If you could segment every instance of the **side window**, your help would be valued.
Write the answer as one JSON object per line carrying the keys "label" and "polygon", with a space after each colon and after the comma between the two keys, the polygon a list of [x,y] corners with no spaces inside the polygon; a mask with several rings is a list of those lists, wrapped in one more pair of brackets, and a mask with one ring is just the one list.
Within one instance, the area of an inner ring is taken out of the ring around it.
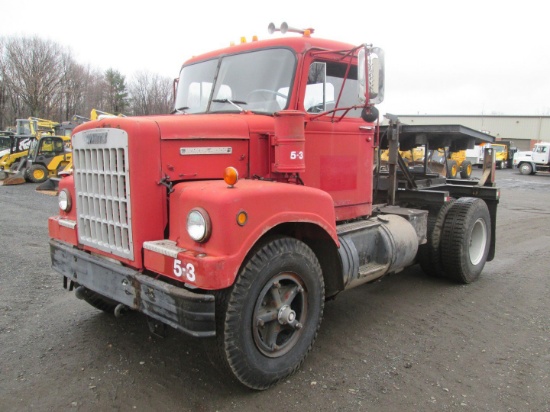
{"label": "side window", "polygon": [[62,140],[56,140],[54,144],[55,144],[55,152],[58,153],[63,153],[64,151],[64,145]]}
{"label": "side window", "polygon": [[[361,104],[360,103],[357,96],[357,70],[356,66],[352,66],[348,72],[348,65],[344,63],[326,62],[315,62],[310,66],[304,101],[304,108],[310,113],[320,113],[338,108],[347,108]],[[346,117],[360,117],[361,109],[352,109],[347,112]]]}
{"label": "side window", "polygon": [[334,86],[332,83],[328,83],[326,77],[326,68],[327,64],[323,62],[315,62],[310,67],[304,102],[305,109],[310,113],[320,113],[334,108]]}

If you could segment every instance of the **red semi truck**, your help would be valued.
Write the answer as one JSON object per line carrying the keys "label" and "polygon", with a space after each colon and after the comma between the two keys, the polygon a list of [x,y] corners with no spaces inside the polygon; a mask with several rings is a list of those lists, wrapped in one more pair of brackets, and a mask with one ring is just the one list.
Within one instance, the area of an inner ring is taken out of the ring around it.
{"label": "red semi truck", "polygon": [[[450,147],[460,151],[494,138],[461,126],[406,126],[388,114],[389,125],[379,126],[376,107],[384,95],[384,65],[382,49],[314,38],[311,29],[299,31],[301,35],[249,42],[194,57],[183,65],[177,83],[174,112],[168,115],[103,119],[82,124],[72,133],[74,171],[59,182],[59,215],[49,219],[52,267],[63,275],[64,286],[95,307],[119,315],[127,309],[144,313],[152,330],[161,332],[166,325],[193,336],[207,338],[219,366],[249,388],[266,389],[297,370],[311,349],[321,323],[325,301],[344,291],[417,263],[430,274],[465,283],[474,281],[495,252],[495,224],[499,193],[493,181],[495,161],[488,157],[488,168],[481,181],[449,179],[421,168],[408,169],[397,153],[423,144],[428,149]],[[389,168],[379,169],[378,149],[389,149]]]}

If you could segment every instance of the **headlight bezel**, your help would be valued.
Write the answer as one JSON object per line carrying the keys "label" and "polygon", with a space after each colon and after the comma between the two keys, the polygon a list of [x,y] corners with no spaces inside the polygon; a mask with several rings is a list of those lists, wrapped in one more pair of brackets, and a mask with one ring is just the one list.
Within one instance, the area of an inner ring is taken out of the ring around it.
{"label": "headlight bezel", "polygon": [[209,240],[211,235],[212,227],[210,217],[206,210],[200,207],[192,208],[187,215],[186,226],[187,232],[191,239],[199,243],[203,243]]}
{"label": "headlight bezel", "polygon": [[70,192],[66,189],[62,189],[58,194],[58,205],[60,209],[61,210],[66,213],[70,212],[70,211],[72,207],[72,200]]}

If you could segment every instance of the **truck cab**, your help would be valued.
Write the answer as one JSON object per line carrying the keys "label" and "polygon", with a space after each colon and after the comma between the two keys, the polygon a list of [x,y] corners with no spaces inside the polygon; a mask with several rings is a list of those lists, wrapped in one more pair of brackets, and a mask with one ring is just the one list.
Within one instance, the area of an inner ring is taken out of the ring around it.
{"label": "truck cab", "polygon": [[526,151],[516,152],[513,157],[513,166],[519,169],[520,173],[525,175],[534,174],[538,171],[544,171],[546,172],[550,170],[550,162],[549,158],[550,148],[550,143],[536,143],[532,151]]}
{"label": "truck cab", "polygon": [[[448,147],[453,152],[494,141],[493,137],[459,126],[406,126],[388,114],[389,124],[381,127],[376,107],[384,98],[384,52],[368,44],[354,45],[312,37],[313,29],[295,30],[283,24],[279,30],[270,25],[270,31],[298,32],[299,36],[254,41],[196,56],[184,63],[177,83],[174,112],[165,115],[94,120],[78,126],[72,134],[73,172],[59,181],[59,214],[48,219],[52,265],[63,277],[64,286],[96,308],[119,315],[130,309],[144,313],[153,332],[169,326],[189,335],[214,339],[213,357],[230,376],[249,388],[266,389],[296,371],[310,351],[321,323],[325,301],[350,288],[366,284],[419,262],[427,273],[468,284],[478,278],[486,262],[494,259],[496,211],[499,195],[494,183],[494,153],[488,151],[487,171],[480,182],[451,181],[426,169],[410,171],[398,152],[425,145],[425,151]],[[388,149],[387,170],[381,170],[377,153]]]}

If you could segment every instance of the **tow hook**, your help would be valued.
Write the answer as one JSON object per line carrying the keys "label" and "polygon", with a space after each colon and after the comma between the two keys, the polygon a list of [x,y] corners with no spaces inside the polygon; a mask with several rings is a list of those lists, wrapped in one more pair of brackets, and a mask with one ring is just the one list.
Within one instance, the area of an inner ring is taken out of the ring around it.
{"label": "tow hook", "polygon": [[118,318],[122,317],[128,310],[128,307],[125,305],[121,303],[115,307],[114,312],[115,317]]}

